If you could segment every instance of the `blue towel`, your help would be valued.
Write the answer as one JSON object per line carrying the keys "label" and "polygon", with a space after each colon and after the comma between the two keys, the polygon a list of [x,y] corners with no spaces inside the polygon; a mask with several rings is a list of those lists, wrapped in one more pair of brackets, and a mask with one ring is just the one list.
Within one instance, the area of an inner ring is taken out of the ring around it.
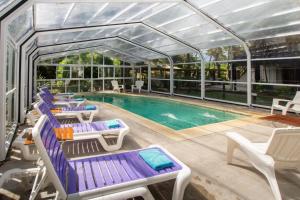
{"label": "blue towel", "polygon": [[84,101],[86,99],[82,98],[76,98],[75,101]]}
{"label": "blue towel", "polygon": [[89,110],[96,110],[96,106],[94,105],[88,105],[84,107],[86,108],[84,109]]}
{"label": "blue towel", "polygon": [[119,128],[120,126],[119,122],[116,120],[110,120],[105,122],[107,127],[110,129],[113,128]]}
{"label": "blue towel", "polygon": [[139,154],[146,163],[152,168],[157,171],[174,166],[174,164],[164,153],[157,149],[146,149],[148,150],[143,150],[139,152]]}

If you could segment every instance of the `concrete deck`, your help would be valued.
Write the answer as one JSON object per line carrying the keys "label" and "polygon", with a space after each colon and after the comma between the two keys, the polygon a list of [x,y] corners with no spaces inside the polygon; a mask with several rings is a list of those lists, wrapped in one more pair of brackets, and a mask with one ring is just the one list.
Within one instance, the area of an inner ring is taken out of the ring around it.
{"label": "concrete deck", "polygon": [[[177,131],[171,129],[109,104],[99,103],[101,110],[96,119],[102,120],[116,118],[121,118],[127,123],[131,130],[124,140],[124,145],[121,151],[135,149],[147,146],[153,144],[159,144],[167,149],[192,169],[193,175],[192,181],[187,187],[184,198],[186,200],[200,200],[204,199],[213,200],[270,200],[274,199],[270,188],[265,178],[253,167],[247,162],[247,158],[239,151],[236,152],[233,165],[226,165],[226,149],[227,147],[225,133],[229,131],[235,131],[240,133],[252,141],[259,142],[267,141],[272,132],[273,128],[286,126],[288,125],[268,121],[260,120],[259,117],[268,115],[266,111],[258,109],[250,109],[243,107],[219,103],[205,102],[198,100],[188,100],[181,98],[175,98],[178,100],[184,100],[195,104],[247,114],[248,115],[240,119]],[[276,173],[283,199],[287,200],[300,199],[300,175],[295,171],[282,171]],[[13,181],[6,184],[5,187],[0,189],[0,199],[27,199],[31,189],[21,182]],[[169,182],[154,185],[149,188],[156,199],[166,200],[171,198],[173,182]],[[24,168],[32,166],[32,162],[25,161],[21,160],[17,151],[13,151],[7,161],[0,168],[0,173],[8,169],[16,167],[22,167]],[[71,152],[67,143],[64,143],[64,149],[70,158],[80,156],[105,153],[102,149],[92,152],[88,149],[84,149],[80,152]],[[53,193],[53,186],[48,186],[40,199],[47,199],[48,194]],[[81,141],[76,144],[85,147],[90,143],[96,141]]]}

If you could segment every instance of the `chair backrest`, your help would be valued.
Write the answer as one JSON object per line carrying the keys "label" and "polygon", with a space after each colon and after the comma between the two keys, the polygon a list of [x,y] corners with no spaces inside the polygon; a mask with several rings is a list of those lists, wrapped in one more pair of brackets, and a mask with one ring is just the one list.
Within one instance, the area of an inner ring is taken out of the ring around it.
{"label": "chair backrest", "polygon": [[41,101],[45,102],[47,106],[51,109],[55,108],[57,107],[53,104],[51,99],[49,99],[49,98],[45,93],[41,92],[36,95],[40,98]]}
{"label": "chair backrest", "polygon": [[66,199],[67,193],[66,195],[67,187],[67,172],[69,164],[65,156],[61,146],[55,135],[53,128],[51,124],[46,115],[42,115],[33,130],[33,136],[36,146],[43,161],[46,167],[49,179],[53,184],[55,188],[59,191],[60,195],[64,199]]}
{"label": "chair backrest", "polygon": [[[299,103],[300,104],[300,91],[297,91],[293,99],[293,102]],[[293,109],[298,110],[300,111],[300,105],[297,104],[294,104],[292,107]]]}
{"label": "chair backrest", "polygon": [[295,162],[299,165],[300,159],[300,128],[278,128],[273,131],[271,138],[269,140],[268,144],[268,148],[266,152],[266,154],[272,156],[275,161],[282,162],[292,163]]}
{"label": "chair backrest", "polygon": [[144,86],[144,81],[136,81],[135,84],[137,88],[142,88],[143,84]]}
{"label": "chair backrest", "polygon": [[47,87],[44,87],[40,88],[40,90],[41,92],[46,94],[47,97],[48,95],[48,99],[49,97],[52,101],[54,98],[54,97],[51,93]]}
{"label": "chair backrest", "polygon": [[34,105],[34,108],[38,111],[40,115],[46,115],[48,118],[51,124],[54,128],[58,128],[62,126],[61,125],[59,121],[57,119],[52,113],[48,106],[42,101],[39,102]]}
{"label": "chair backrest", "polygon": [[112,80],[111,83],[114,88],[118,88],[119,86],[118,81],[114,80]]}

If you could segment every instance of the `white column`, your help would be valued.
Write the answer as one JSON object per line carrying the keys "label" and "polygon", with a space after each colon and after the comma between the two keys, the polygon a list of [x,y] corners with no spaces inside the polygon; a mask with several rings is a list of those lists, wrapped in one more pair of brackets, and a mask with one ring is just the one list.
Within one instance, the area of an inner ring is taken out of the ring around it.
{"label": "white column", "polygon": [[151,66],[149,62],[148,67],[148,92],[152,91],[151,90]]}
{"label": "white column", "polygon": [[94,86],[93,81],[93,62],[94,64],[93,57],[93,51],[90,51],[91,57],[91,92],[95,91],[94,90],[94,87],[93,84]]}
{"label": "white column", "polygon": [[173,95],[174,91],[174,71],[173,60],[171,59],[169,59],[170,65],[170,95]]}
{"label": "white column", "polygon": [[201,99],[204,99],[205,97],[205,63],[203,59],[201,61],[200,71],[201,75]]}
{"label": "white column", "polygon": [[247,105],[250,106],[251,106],[252,102],[252,82],[251,77],[252,79],[251,74],[251,54],[249,48],[246,44],[244,44],[244,48],[247,56]]}
{"label": "white column", "polygon": [[103,87],[102,91],[106,90],[105,89],[104,86],[105,88],[105,79],[104,81],[105,73],[104,75],[105,71],[104,67],[105,63],[105,56],[102,54],[103,59],[102,64],[103,64],[102,69],[102,83]]}

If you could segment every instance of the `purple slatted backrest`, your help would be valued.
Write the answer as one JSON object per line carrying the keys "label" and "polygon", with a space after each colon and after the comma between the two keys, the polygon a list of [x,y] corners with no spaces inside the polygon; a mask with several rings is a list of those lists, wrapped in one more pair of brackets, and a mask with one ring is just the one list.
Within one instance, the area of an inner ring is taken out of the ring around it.
{"label": "purple slatted backrest", "polygon": [[48,106],[47,107],[46,103],[42,102],[39,102],[37,106],[41,113],[45,115],[47,115],[48,119],[49,119],[52,126],[56,128],[62,127],[61,126],[61,125],[59,121],[57,119],[52,113]]}
{"label": "purple slatted backrest", "polygon": [[47,97],[47,95],[45,93],[41,92],[39,94],[42,99],[47,105],[50,109],[56,108],[56,106],[51,102],[53,101],[48,98],[50,97]]}
{"label": "purple slatted backrest", "polygon": [[67,186],[66,182],[67,169],[69,164],[60,145],[60,144],[56,137],[52,126],[49,120],[47,119],[42,128],[40,133],[41,139],[47,153],[54,168],[59,179],[65,190],[66,191],[67,191],[66,186]]}
{"label": "purple slatted backrest", "polygon": [[47,87],[42,87],[44,88],[41,88],[42,93],[43,91],[52,101],[54,98],[54,96],[52,95]]}

